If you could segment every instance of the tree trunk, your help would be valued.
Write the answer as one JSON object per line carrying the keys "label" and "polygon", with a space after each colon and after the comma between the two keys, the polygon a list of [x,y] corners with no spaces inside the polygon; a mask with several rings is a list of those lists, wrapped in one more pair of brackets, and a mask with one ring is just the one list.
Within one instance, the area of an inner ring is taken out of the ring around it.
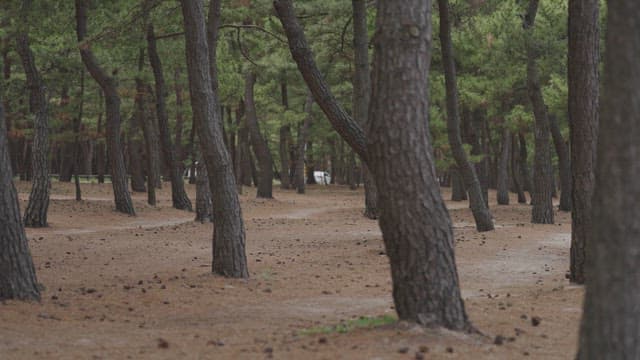
{"label": "tree trunk", "polygon": [[493,230],[494,226],[492,221],[492,217],[482,195],[482,190],[477,176],[471,164],[468,159],[463,147],[460,132],[460,121],[456,72],[450,31],[449,14],[449,5],[447,0],[438,0],[440,19],[440,38],[445,77],[446,89],[447,113],[447,132],[452,154],[455,160],[466,189],[469,194],[469,201],[476,225],[476,229],[481,232]]}
{"label": "tree trunk", "polygon": [[497,184],[497,201],[498,205],[509,205],[509,164],[511,148],[511,136],[508,129],[504,127],[503,131],[502,142],[502,149],[499,161]]}
{"label": "tree trunk", "polygon": [[[134,103],[135,110],[134,115],[139,126],[142,124],[143,135],[145,140],[147,157],[147,201],[149,205],[156,206],[156,185],[159,181],[158,177],[160,176],[159,165],[160,162],[158,145],[159,141],[155,126],[153,117],[146,113],[146,97],[150,94],[146,94],[147,86],[141,77],[135,77],[136,89],[136,95]],[[138,72],[141,73],[144,66],[144,49],[141,49],[140,52],[138,66]]]}
{"label": "tree trunk", "polygon": [[[178,162],[180,173],[181,178],[182,176],[182,172],[184,169],[183,162],[184,158],[183,143],[182,135],[183,137],[184,120],[183,107],[184,99],[183,101],[182,86],[180,80],[180,76],[181,72],[180,67],[177,66],[175,69],[174,79],[175,83],[174,87],[176,99],[176,107],[175,105],[176,113],[175,138],[175,145],[176,161]],[[184,183],[183,186],[184,189]]]}
{"label": "tree trunk", "polygon": [[514,184],[515,190],[518,196],[518,203],[522,204],[526,204],[527,200],[522,184],[524,183],[520,177],[519,171],[521,159],[519,157],[519,150],[516,146],[517,139],[515,134],[514,134],[511,141],[512,147],[512,152],[511,173]]}
{"label": "tree trunk", "polygon": [[120,134],[121,117],[120,112],[120,99],[117,89],[116,80],[108,75],[99,65],[92,52],[89,44],[84,43],[87,31],[87,0],[75,0],[77,28],[76,29],[80,52],[82,60],[88,71],[94,79],[101,87],[105,96],[107,148],[111,167],[111,178],[115,201],[116,210],[131,215],[136,215],[127,185],[127,180],[121,141]]}
{"label": "tree trunk", "polygon": [[[95,152],[96,160],[96,170],[98,182],[100,184],[104,184],[104,176],[106,171],[105,166],[106,162],[105,155],[105,148],[104,139],[102,135],[102,123],[103,113],[101,109],[98,115],[97,123],[96,138]],[[101,101],[101,95],[100,98]]]}
{"label": "tree trunk", "polygon": [[527,149],[526,140],[523,133],[519,133],[518,136],[519,142],[520,172],[523,182],[523,190],[528,191],[532,202],[533,200],[533,190],[532,179],[529,171],[528,160],[528,153]]}
{"label": "tree trunk", "polygon": [[451,181],[450,180],[452,193],[451,200],[454,201],[462,201],[468,199],[466,190],[465,189],[463,180],[459,170],[458,170],[457,166],[454,165],[449,168],[449,170]]}
{"label": "tree trunk", "polygon": [[[145,181],[142,163],[142,143],[140,136],[141,117],[134,113],[129,122],[128,144],[129,162],[129,172],[131,175],[131,189],[135,192],[146,192]],[[135,102],[141,101],[137,97],[145,96],[137,92]],[[150,186],[154,186],[154,184],[150,182]]]}
{"label": "tree trunk", "polygon": [[[289,170],[290,166],[289,162],[290,156],[290,147],[293,145],[289,143],[291,138],[291,129],[289,125],[285,124],[280,127],[279,134],[279,152],[281,167],[281,171],[280,180],[282,189],[288,189],[291,187]],[[285,111],[288,110],[288,94],[286,81],[282,80],[281,83],[281,88],[282,104]]]}
{"label": "tree trunk", "polygon": [[75,194],[76,201],[81,201],[82,197],[80,184],[79,173],[81,168],[80,159],[82,148],[80,140],[80,132],[82,125],[82,121],[84,114],[84,100],[85,78],[85,70],[81,68],[80,75],[80,92],[78,97],[79,99],[79,110],[76,118],[74,122],[74,145],[75,149],[74,160],[74,172]]}
{"label": "tree trunk", "polygon": [[[348,157],[348,164],[347,162],[348,170],[348,175],[347,177],[350,190],[356,190],[357,186],[356,163],[355,155],[353,151],[350,151]],[[315,177],[314,175],[314,179],[315,181]]]}
{"label": "tree trunk", "polygon": [[572,234],[570,264],[570,281],[582,284],[585,280],[585,264],[586,254],[585,249],[592,233],[592,207],[591,203],[595,181],[594,171],[596,163],[596,149],[598,133],[599,69],[599,0],[569,0],[569,43],[568,70],[570,146],[572,182]]}
{"label": "tree trunk", "polygon": [[[213,203],[214,232],[213,237],[213,258],[212,271],[228,277],[245,278],[249,277],[245,248],[245,233],[241,210],[232,168],[231,160],[222,140],[222,125],[218,111],[218,99],[212,83],[209,64],[217,62],[215,58],[210,58],[205,28],[204,7],[201,0],[180,0],[184,21],[187,63],[193,115],[198,131],[199,142],[209,177]],[[215,6],[219,14],[220,0],[213,0],[210,6]],[[219,21],[211,17],[208,21]]]}
{"label": "tree trunk", "polygon": [[299,128],[297,142],[298,146],[296,163],[295,178],[295,184],[298,194],[304,194],[306,189],[305,172],[305,149],[311,123],[313,118],[312,115],[313,95],[309,94],[305,102],[304,109],[306,116],[303,122]]}
{"label": "tree trunk", "polygon": [[261,134],[257,118],[256,109],[254,101],[254,86],[256,79],[256,74],[250,71],[245,75],[245,93],[246,115],[247,124],[250,134],[250,139],[258,164],[258,169],[257,198],[272,198],[273,168],[273,162],[270,151],[264,138]]}
{"label": "tree trunk", "polygon": [[[598,130],[597,161],[595,172],[596,183],[592,201],[592,233],[587,242],[586,288],[578,356],[579,360],[602,359],[640,359],[639,327],[640,321],[640,308],[637,303],[640,298],[640,242],[640,206],[637,199],[640,194],[640,167],[638,161],[640,146],[640,66],[636,56],[640,51],[640,3],[634,0],[608,1],[604,67],[601,117],[603,126]],[[577,121],[590,121],[586,124],[587,136],[592,136],[593,116],[589,116]],[[583,86],[583,91],[598,92],[586,86],[597,86],[597,82],[590,82],[583,78],[582,84],[572,84]],[[596,8],[586,5],[584,16],[591,18]],[[582,64],[589,64],[593,58],[580,59]],[[592,73],[596,70],[588,67],[582,70]],[[590,92],[589,99],[595,101]],[[595,108],[591,103],[589,109]]]}
{"label": "tree trunk", "polygon": [[13,183],[13,174],[11,170],[11,163],[2,101],[0,101],[0,222],[3,226],[0,226],[0,300],[16,299],[29,300],[40,300],[40,294],[24,228],[22,224],[17,193]]}
{"label": "tree trunk", "polygon": [[197,167],[196,184],[196,216],[195,221],[202,223],[209,222],[213,222],[213,218],[212,199],[207,170],[207,168],[201,158],[199,158]]}
{"label": "tree trunk", "polygon": [[527,58],[527,85],[528,93],[533,109],[535,121],[535,130],[534,185],[532,200],[533,205],[532,212],[532,223],[549,224],[554,223],[554,217],[552,199],[553,188],[551,158],[549,142],[550,132],[549,120],[540,85],[538,70],[536,62],[537,56],[533,36],[533,28],[538,6],[538,0],[529,0],[528,9],[524,19],[523,27],[527,30],[526,38]]}
{"label": "tree trunk", "polygon": [[182,176],[182,167],[177,157],[176,150],[172,142],[166,105],[167,90],[163,73],[161,60],[157,52],[156,42],[154,32],[153,24],[147,24],[147,46],[150,63],[153,71],[155,82],[156,108],[156,112],[165,166],[169,171],[171,180],[172,200],[172,206],[177,209],[192,211],[192,205],[184,188],[184,180]]}
{"label": "tree trunk", "polygon": [[558,158],[558,163],[561,189],[559,210],[568,212],[571,211],[571,168],[569,151],[560,131],[557,118],[554,114],[549,115],[550,128],[553,141]]}
{"label": "tree trunk", "polygon": [[317,184],[314,174],[315,172],[315,164],[313,156],[313,142],[308,140],[306,144],[307,148],[305,154],[307,159],[306,164],[306,184],[310,185]]}
{"label": "tree trunk", "polygon": [[46,227],[49,202],[49,169],[48,158],[49,152],[48,109],[44,83],[36,65],[33,53],[30,48],[28,32],[29,26],[29,14],[31,10],[31,0],[23,0],[20,15],[22,24],[16,38],[16,48],[22,61],[27,80],[27,85],[30,91],[30,110],[34,115],[34,133],[31,162],[32,168],[32,186],[26,211],[24,217],[24,226],[31,227]]}

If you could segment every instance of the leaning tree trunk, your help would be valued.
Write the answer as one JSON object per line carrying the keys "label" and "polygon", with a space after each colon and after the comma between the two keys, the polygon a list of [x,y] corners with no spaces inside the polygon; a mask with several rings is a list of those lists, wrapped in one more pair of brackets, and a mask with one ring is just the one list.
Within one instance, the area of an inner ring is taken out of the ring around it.
{"label": "leaning tree trunk", "polygon": [[27,80],[27,85],[30,91],[30,111],[35,114],[34,119],[34,133],[31,162],[32,168],[32,186],[27,207],[24,216],[24,225],[28,227],[46,227],[49,202],[49,166],[48,162],[49,148],[48,113],[48,103],[46,98],[45,85],[35,63],[34,55],[30,48],[28,32],[29,26],[29,14],[31,10],[31,0],[24,0],[20,11],[21,27],[16,37],[16,49],[22,61]]}
{"label": "leaning tree trunk", "polygon": [[379,192],[380,224],[391,267],[395,307],[400,319],[428,326],[440,326],[460,330],[470,327],[460,293],[455,262],[451,221],[439,191],[428,127],[428,101],[427,90],[431,45],[431,2],[416,0],[378,0],[373,81],[369,127],[370,139],[366,138],[361,128],[348,116],[334,98],[316,66],[302,30],[295,15],[292,0],[275,0],[274,5],[285,30],[293,57],[316,100],[338,132],[370,167],[375,177]]}
{"label": "leaning tree trunk", "polygon": [[568,212],[571,211],[571,169],[569,151],[561,134],[557,118],[554,114],[550,114],[549,117],[550,128],[553,141],[558,158],[559,173],[561,190],[560,199],[559,210]]}
{"label": "leaning tree trunk", "polygon": [[153,25],[150,22],[147,26],[147,46],[150,63],[154,74],[155,84],[156,111],[162,149],[166,168],[169,169],[171,181],[172,199],[172,206],[177,209],[192,211],[192,205],[184,188],[184,180],[182,176],[182,167],[176,155],[176,149],[171,139],[171,135],[169,128],[168,113],[166,107],[167,90],[161,60],[157,51],[156,42]]}
{"label": "leaning tree trunk", "polygon": [[[368,48],[369,41],[368,34],[366,0],[352,0],[353,17],[354,67],[353,92],[353,118],[362,127],[366,129],[369,116],[368,112],[371,89],[370,72]],[[366,164],[363,162],[361,167],[365,193],[365,203],[364,216],[370,219],[377,219],[378,215],[377,196],[377,190],[375,182]],[[336,174],[332,173],[332,180]]]}
{"label": "leaning tree trunk", "polygon": [[260,130],[257,118],[256,109],[254,101],[254,86],[256,79],[256,74],[249,70],[245,77],[245,90],[246,116],[247,124],[250,134],[250,139],[258,164],[258,169],[257,198],[272,198],[273,168],[273,161],[267,144]]}
{"label": "leaning tree trunk", "polygon": [[13,176],[9,151],[9,147],[2,101],[0,101],[0,225],[0,274],[0,300],[14,299],[39,300],[40,294],[35,274],[35,270],[30,253],[27,239],[21,218],[17,193],[13,183]]}
{"label": "leaning tree trunk", "polygon": [[509,205],[509,165],[511,142],[511,136],[508,129],[504,127],[503,131],[502,142],[502,147],[498,166],[497,189],[497,201],[498,205]]}
{"label": "leaning tree trunk", "polygon": [[494,230],[491,213],[485,204],[480,183],[472,165],[469,161],[463,147],[460,132],[460,120],[455,65],[450,31],[449,8],[448,0],[438,0],[440,20],[440,38],[446,85],[447,117],[447,132],[452,154],[454,158],[469,195],[469,201],[478,232]]}
{"label": "leaning tree trunk", "polygon": [[[608,1],[607,20],[606,51],[604,61],[604,79],[601,117],[603,126],[598,130],[597,161],[595,172],[596,180],[592,203],[592,233],[587,242],[586,288],[578,357],[580,360],[603,359],[640,359],[639,325],[640,321],[640,266],[640,205],[637,200],[640,195],[640,167],[638,161],[640,150],[640,66],[636,56],[640,51],[640,3],[634,0]],[[590,76],[582,77],[580,86],[598,86],[597,82],[586,81]],[[585,16],[592,17],[595,8],[588,6],[582,10],[589,10]],[[589,131],[584,135],[592,135],[591,124],[583,124]],[[594,121],[591,115],[579,121]],[[593,59],[580,59],[588,63]],[[586,68],[592,74],[595,70]]]}
{"label": "leaning tree trunk", "polygon": [[298,137],[297,142],[298,146],[297,153],[295,175],[295,184],[298,194],[304,194],[306,190],[305,171],[305,155],[306,145],[312,120],[312,112],[313,98],[312,94],[309,94],[305,102],[304,109],[306,116],[298,131]]}
{"label": "leaning tree trunk", "polygon": [[[212,271],[228,277],[245,278],[249,277],[245,248],[245,231],[230,157],[225,147],[222,137],[222,125],[218,108],[217,93],[213,91],[209,65],[212,61],[215,65],[216,59],[209,58],[204,15],[204,6],[202,0],[181,0],[181,5],[185,31],[187,64],[192,108],[202,154],[208,171],[213,203],[214,230],[213,239],[213,258]],[[211,6],[220,6],[220,0],[213,0]]]}
{"label": "leaning tree trunk", "polygon": [[528,93],[533,109],[535,121],[535,129],[534,186],[532,200],[533,205],[532,212],[532,223],[549,224],[554,223],[554,217],[552,199],[553,188],[550,146],[550,128],[548,116],[541,89],[536,61],[538,56],[533,37],[533,28],[538,6],[538,0],[530,0],[523,25],[527,32],[526,36],[527,60],[526,68],[527,72],[527,85]]}
{"label": "leaning tree trunk", "polygon": [[121,118],[120,109],[120,99],[117,89],[116,80],[108,75],[100,66],[90,49],[90,45],[84,42],[87,32],[87,0],[75,0],[77,29],[76,29],[81,57],[84,64],[90,74],[103,90],[105,96],[107,149],[111,168],[111,178],[115,201],[116,210],[131,215],[136,215],[127,185],[127,179],[120,135]]}
{"label": "leaning tree trunk", "polygon": [[586,247],[590,240],[592,229],[591,201],[595,182],[596,147],[598,134],[599,66],[599,0],[569,0],[569,41],[568,70],[570,146],[572,182],[572,233],[570,263],[570,281],[584,284],[585,276]]}

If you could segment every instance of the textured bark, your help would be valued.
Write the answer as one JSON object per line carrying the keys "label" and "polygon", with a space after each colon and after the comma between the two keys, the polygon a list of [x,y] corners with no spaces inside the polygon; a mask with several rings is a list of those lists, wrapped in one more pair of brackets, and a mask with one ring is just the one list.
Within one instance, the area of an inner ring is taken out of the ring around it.
{"label": "textured bark", "polygon": [[32,186],[27,207],[24,216],[24,225],[28,227],[46,227],[49,202],[49,170],[48,157],[49,153],[48,108],[48,103],[46,98],[45,85],[36,66],[33,53],[30,48],[28,32],[29,14],[31,10],[31,0],[23,0],[20,15],[22,25],[16,37],[16,49],[20,56],[26,76],[30,99],[30,110],[34,115],[34,133],[31,162],[32,170]]}
{"label": "textured bark", "polygon": [[[596,180],[592,203],[592,233],[587,242],[586,288],[578,355],[579,360],[604,359],[640,359],[640,307],[637,302],[640,297],[640,242],[640,205],[638,201],[640,194],[640,161],[640,79],[640,64],[637,59],[640,48],[640,3],[634,0],[608,1],[607,20],[606,51],[604,61],[602,108],[600,115],[602,125],[599,129],[597,151]],[[597,83],[583,82],[582,86],[593,85],[597,87]],[[584,15],[591,17],[594,9],[587,7],[590,11]]]}
{"label": "textured bark", "polygon": [[367,155],[365,134],[361,127],[353,120],[339,104],[330,90],[316,64],[311,49],[306,40],[303,30],[296,17],[293,7],[292,0],[274,0],[273,5],[287,35],[290,51],[307,85],[314,96],[315,100],[323,111],[334,128],[357,153],[366,162]]}
{"label": "textured bark", "polygon": [[0,225],[0,274],[0,300],[12,299],[39,300],[40,296],[33,263],[29,250],[27,239],[21,218],[17,193],[13,183],[9,150],[6,127],[2,102],[0,100]]}
{"label": "textured bark", "polygon": [[571,211],[571,184],[572,186],[571,173],[570,156],[568,148],[561,134],[557,118],[554,114],[549,115],[550,128],[555,150],[558,157],[558,163],[561,189],[559,210],[568,212]]}
{"label": "textured bark", "polygon": [[[187,64],[192,108],[202,154],[209,175],[210,187],[212,193],[214,226],[213,243],[213,258],[212,271],[228,277],[245,278],[249,276],[245,251],[245,231],[230,157],[224,145],[222,137],[222,123],[217,109],[218,105],[217,93],[213,90],[209,66],[210,62],[215,63],[216,59],[209,58],[205,27],[204,8],[202,0],[181,0],[181,5],[185,31]],[[212,0],[212,6],[220,6],[219,0]]]}
{"label": "textured bark", "polygon": [[[371,90],[370,71],[368,51],[368,46],[369,42],[367,21],[366,0],[352,0],[353,20],[354,73],[353,82],[353,118],[362,128],[366,129],[369,115],[368,112]],[[377,189],[373,178],[366,164],[364,162],[361,166],[365,192],[365,203],[364,216],[370,219],[377,219],[378,215],[377,196]],[[332,171],[332,182],[335,175]]]}
{"label": "textured bark", "polygon": [[175,139],[175,145],[176,160],[180,167],[181,175],[184,168],[183,163],[184,158],[183,143],[183,134],[184,122],[183,105],[184,101],[182,92],[183,92],[181,83],[180,82],[180,73],[181,75],[180,67],[176,67],[174,74],[175,78],[174,79],[175,83],[174,88],[176,100],[176,104],[175,108],[176,112]]}
{"label": "textured bark", "polygon": [[511,143],[512,145],[512,151],[511,173],[514,185],[514,189],[518,196],[518,203],[526,204],[527,200],[522,184],[523,183],[519,173],[521,159],[519,157],[519,149],[520,148],[516,147],[517,142],[517,138],[515,134],[513,134]]}
{"label": "textured bark", "polygon": [[298,135],[297,144],[298,144],[295,175],[295,184],[298,194],[304,194],[305,192],[306,183],[304,174],[305,170],[305,149],[311,123],[313,119],[312,114],[313,96],[309,94],[305,102],[304,109],[306,116],[298,131]]}
{"label": "textured bark", "polygon": [[468,159],[463,147],[460,132],[460,120],[456,72],[450,31],[449,8],[448,0],[438,0],[440,20],[440,38],[445,77],[447,109],[447,132],[452,154],[455,160],[466,189],[469,195],[469,201],[476,225],[477,230],[481,232],[493,230],[494,226],[492,221],[492,217],[482,195],[482,190],[477,176],[471,164]]}
{"label": "textured bark", "polygon": [[571,282],[581,283],[585,282],[585,272],[586,250],[592,231],[591,201],[595,183],[596,148],[598,134],[599,68],[599,0],[569,0],[569,50],[568,61],[569,117],[571,156],[572,190],[572,229],[570,277]]}
{"label": "textured bark", "polygon": [[270,151],[264,138],[261,133],[257,118],[256,109],[254,101],[254,86],[256,79],[256,74],[250,71],[245,76],[245,94],[246,116],[247,125],[250,133],[251,144],[257,159],[258,165],[258,169],[257,198],[272,198],[273,168],[273,161]]}
{"label": "textured bark", "polygon": [[[134,102],[134,116],[137,120],[138,126],[142,125],[144,139],[146,147],[147,159],[147,201],[150,206],[156,206],[156,184],[159,180],[159,150],[157,147],[159,141],[155,126],[153,117],[146,113],[146,99],[148,96],[146,92],[147,87],[144,81],[141,77],[135,77],[136,89],[136,96]],[[144,64],[144,50],[140,49],[138,72],[142,72]]]}
{"label": "textured bark", "polygon": [[[347,180],[350,190],[356,190],[357,188],[357,176],[356,171],[357,169],[355,155],[351,150],[348,155],[348,160],[347,164],[348,168],[347,173]],[[315,175],[314,178],[315,180]]]}
{"label": "textured bark", "polygon": [[184,188],[184,180],[182,176],[182,167],[177,157],[176,150],[172,142],[166,105],[167,89],[162,68],[162,63],[157,51],[153,25],[149,24],[147,27],[147,46],[150,63],[153,70],[154,78],[155,82],[156,114],[164,158],[166,168],[169,169],[171,182],[172,198],[172,206],[177,209],[192,211],[192,205]]}
{"label": "textured bark", "polygon": [[104,93],[105,98],[107,150],[109,154],[110,165],[111,169],[111,178],[115,201],[116,210],[131,215],[136,215],[127,185],[127,180],[121,141],[120,134],[121,119],[120,108],[120,98],[118,93],[116,80],[108,75],[99,65],[90,48],[90,44],[84,43],[87,32],[87,0],[75,0],[77,28],[76,26],[77,38],[80,43],[79,47],[82,60],[89,73],[100,86]]}
{"label": "textured bark", "polygon": [[[143,146],[140,134],[141,122],[143,121],[142,116],[136,116],[140,114],[134,113],[129,122],[128,137],[127,137],[129,160],[129,172],[131,176],[131,189],[135,192],[146,192],[145,180],[142,163],[142,152]],[[138,99],[144,97],[140,93],[136,93],[136,101],[142,101]],[[150,182],[150,186],[154,186],[154,184]]]}
{"label": "textured bark", "polygon": [[204,162],[201,158],[198,160],[196,180],[196,216],[195,220],[202,223],[209,222],[213,222],[213,216],[212,199],[207,170],[207,168]]}
{"label": "textured bark", "polygon": [[459,170],[455,165],[449,168],[450,179],[450,183],[452,192],[451,201],[462,201],[468,199],[463,180]]}
{"label": "textured bark", "polygon": [[484,135],[484,124],[486,120],[482,110],[477,110],[472,113],[471,126],[473,130],[474,136],[471,153],[473,155],[482,155],[482,159],[474,166],[480,185],[484,202],[486,207],[489,207],[488,199],[489,171],[489,165],[488,146],[486,138]]}
{"label": "textured bark", "polygon": [[528,191],[531,199],[533,202],[533,195],[532,197],[533,189],[532,180],[529,169],[528,162],[528,154],[526,140],[523,133],[518,133],[519,145],[520,168],[519,170],[523,180],[523,190]]}
{"label": "textured bark", "polygon": [[550,128],[548,116],[541,89],[536,61],[537,57],[533,36],[533,28],[538,6],[538,0],[529,0],[528,9],[524,19],[523,27],[527,30],[526,38],[527,60],[526,68],[527,72],[527,85],[528,93],[533,109],[535,121],[535,129],[534,186],[532,200],[532,223],[549,224],[554,223],[554,217],[552,199],[553,185],[550,146]]}
{"label": "textured bark", "polygon": [[82,150],[82,145],[80,139],[80,131],[82,126],[82,122],[84,114],[84,101],[85,79],[85,71],[83,68],[80,72],[80,92],[78,97],[79,99],[79,110],[77,116],[74,120],[74,160],[74,175],[75,195],[76,201],[81,201],[82,197],[80,183],[79,174],[81,170],[81,165],[80,158]]}
{"label": "textured bark", "polygon": [[428,78],[431,48],[431,2],[418,0],[378,0],[377,13],[374,64],[372,77],[373,89],[371,102],[368,146],[370,168],[375,175],[379,193],[380,223],[386,250],[390,260],[394,302],[399,318],[426,326],[440,326],[458,330],[469,329],[469,323],[460,293],[455,262],[451,221],[439,191],[428,125]]}
{"label": "textured bark", "polygon": [[507,128],[503,129],[501,153],[498,166],[497,189],[497,201],[498,205],[509,205],[509,164],[511,148],[511,136]]}
{"label": "textured bark", "polygon": [[105,148],[104,139],[101,139],[102,135],[102,122],[103,114],[102,109],[98,115],[97,123],[95,152],[96,160],[96,172],[99,185],[104,183],[104,177],[106,170]]}

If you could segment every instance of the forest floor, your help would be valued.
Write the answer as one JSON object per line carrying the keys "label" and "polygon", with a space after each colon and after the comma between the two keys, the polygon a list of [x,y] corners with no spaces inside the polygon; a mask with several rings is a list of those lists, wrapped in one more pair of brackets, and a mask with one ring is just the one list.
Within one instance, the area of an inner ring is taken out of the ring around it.
{"label": "forest floor", "polygon": [[[495,206],[495,193],[491,194],[496,231],[477,234],[466,202],[446,202],[454,223],[458,270],[468,315],[482,336],[439,330],[427,330],[399,323],[361,328],[394,315],[389,268],[377,223],[361,216],[364,193],[340,187],[310,186],[306,195],[298,195],[293,191],[275,190],[275,200],[255,200],[255,189],[249,189],[241,197],[247,232],[247,251],[250,280],[230,280],[210,274],[212,225],[192,222],[195,214],[171,209],[169,183],[159,193],[159,207],[146,206],[146,194],[134,194],[138,216],[131,217],[114,213],[110,185],[82,184],[85,201],[75,202],[72,184],[53,183],[49,228],[27,230],[39,282],[44,286],[41,303],[6,302],[0,305],[0,359],[422,359],[516,359],[574,359],[584,289],[572,285],[564,278],[569,265],[570,217],[568,213],[556,213],[556,225],[530,225],[530,206],[524,205]],[[25,208],[30,184],[19,182],[21,209]],[[194,201],[194,188],[189,184],[189,194]],[[443,189],[445,198],[451,198],[447,189]]]}

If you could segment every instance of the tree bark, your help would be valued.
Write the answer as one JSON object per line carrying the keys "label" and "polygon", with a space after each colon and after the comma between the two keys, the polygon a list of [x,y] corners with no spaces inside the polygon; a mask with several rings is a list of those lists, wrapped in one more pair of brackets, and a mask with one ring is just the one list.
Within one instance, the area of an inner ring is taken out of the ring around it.
{"label": "tree bark", "polygon": [[[129,122],[128,142],[129,164],[129,172],[131,175],[131,189],[135,192],[146,192],[145,181],[142,163],[142,142],[140,137],[141,118],[135,111]],[[136,102],[141,101],[137,98],[143,96],[136,92]],[[152,182],[149,186],[155,186]]]}
{"label": "tree bark", "polygon": [[147,44],[148,54],[155,80],[156,112],[160,137],[165,165],[170,172],[172,196],[172,205],[175,209],[192,211],[192,205],[184,188],[184,180],[182,176],[182,167],[177,157],[176,150],[172,142],[166,105],[167,90],[163,72],[161,60],[158,54],[153,26],[150,22],[147,26]]}
{"label": "tree bark", "polygon": [[518,196],[518,203],[523,204],[527,204],[527,199],[522,185],[523,183],[519,173],[520,165],[521,160],[519,156],[519,149],[520,148],[516,147],[517,137],[513,133],[511,142],[512,146],[512,152],[511,173],[514,184],[515,190]]}
{"label": "tree bark", "polygon": [[451,201],[462,201],[468,199],[463,180],[459,170],[458,170],[457,166],[454,165],[449,168],[450,179],[450,183],[452,192]]}
{"label": "tree bark", "polygon": [[572,233],[570,263],[570,281],[577,283],[585,283],[585,274],[586,248],[592,233],[592,207],[591,203],[595,182],[596,149],[598,136],[599,72],[599,0],[569,0],[569,39],[568,70],[570,146],[572,182]]}
{"label": "tree bark", "polygon": [[33,263],[30,253],[27,239],[21,218],[17,193],[13,181],[7,134],[2,101],[0,101],[0,225],[0,274],[0,300],[16,299],[27,300],[39,300],[40,296]]}
{"label": "tree bark", "polygon": [[120,98],[118,94],[116,80],[108,75],[99,65],[90,48],[90,44],[84,42],[87,32],[87,0],[75,0],[77,28],[76,29],[81,57],[84,64],[90,74],[103,90],[105,97],[107,149],[111,167],[111,178],[115,201],[116,210],[131,215],[136,215],[127,185],[127,180],[121,141],[120,134],[121,119],[120,110]]}
{"label": "tree bark", "polygon": [[569,151],[560,131],[557,118],[554,114],[549,115],[550,128],[553,141],[558,158],[558,163],[561,189],[559,210],[570,212],[572,207],[571,200],[571,168]]}
{"label": "tree bark", "polygon": [[482,159],[474,166],[480,185],[484,202],[487,209],[489,208],[488,197],[489,175],[489,160],[487,139],[484,135],[484,124],[486,120],[482,111],[483,110],[477,110],[472,113],[471,125],[475,138],[472,146],[471,155],[482,155]]}
{"label": "tree bark", "polygon": [[548,116],[539,81],[539,76],[536,62],[537,56],[533,36],[533,28],[538,6],[538,0],[530,0],[528,6],[523,25],[527,33],[525,38],[527,53],[527,85],[528,93],[533,109],[535,121],[535,130],[534,185],[532,200],[533,205],[532,212],[532,223],[549,224],[554,223],[554,217],[552,199],[553,186],[550,147],[550,129]]}
{"label": "tree bark", "polygon": [[[181,0],[181,5],[185,31],[187,64],[193,114],[198,133],[201,150],[208,171],[213,203],[214,232],[213,237],[213,258],[212,271],[228,277],[245,278],[249,277],[245,248],[245,231],[231,161],[222,138],[222,123],[217,109],[218,105],[217,93],[213,89],[209,66],[210,62],[215,63],[216,59],[210,59],[206,35],[203,4],[201,0]],[[220,0],[213,0],[211,5],[220,7]]]}
{"label": "tree bark", "polygon": [[440,38],[445,77],[447,109],[447,132],[452,154],[455,160],[466,189],[469,194],[469,201],[476,225],[476,229],[481,232],[494,230],[491,214],[482,196],[482,190],[477,176],[471,164],[468,159],[463,147],[460,132],[460,121],[456,72],[450,31],[449,8],[448,0],[438,0],[440,20]]}
{"label": "tree bark", "polygon": [[309,94],[305,102],[304,109],[306,116],[303,122],[299,128],[297,143],[298,144],[295,175],[295,184],[298,194],[304,194],[306,189],[306,184],[304,172],[305,172],[305,149],[309,131],[313,117],[312,114],[313,96]]}
{"label": "tree bark", "polygon": [[180,82],[180,67],[176,67],[174,75],[175,77],[175,83],[174,87],[176,99],[176,114],[175,137],[175,145],[176,161],[178,162],[181,178],[184,168],[183,163],[184,157],[183,144],[183,133],[184,123],[183,104],[184,102],[182,92],[182,86]]}
{"label": "tree bark", "polygon": [[[280,127],[279,132],[279,154],[281,166],[281,171],[280,180],[282,189],[287,189],[291,188],[289,171],[290,167],[290,148],[293,144],[290,144],[291,136],[291,129],[289,125],[285,124]],[[281,80],[281,87],[282,105],[285,111],[289,109],[288,98],[287,84],[285,80]]]}
{"label": "tree bark", "polygon": [[32,4],[31,0],[23,0],[20,11],[21,27],[16,37],[16,49],[20,56],[27,79],[27,85],[30,91],[30,110],[34,115],[34,133],[31,162],[32,168],[32,186],[27,207],[24,216],[24,226],[31,227],[46,227],[49,202],[49,156],[48,105],[46,97],[45,85],[35,63],[34,56],[29,43],[29,16]]}
{"label": "tree bark", "polygon": [[[600,115],[602,125],[598,131],[597,162],[595,173],[596,182],[592,202],[592,233],[587,242],[586,288],[578,356],[579,360],[602,359],[640,359],[639,327],[640,321],[640,308],[637,303],[640,298],[640,242],[640,207],[637,201],[640,195],[640,168],[638,160],[640,153],[640,66],[636,58],[640,50],[640,3],[634,0],[608,1],[607,18],[606,51],[604,61],[602,108]],[[597,86],[597,82],[583,81],[596,71],[587,66],[584,70],[592,73],[582,78],[581,86]],[[593,116],[577,121],[591,121],[586,125],[587,135],[592,135]],[[587,5],[585,16],[591,18],[595,9]],[[581,59],[588,64],[591,59]],[[595,101],[590,93],[589,100]]]}
{"label": "tree bark", "polygon": [[201,158],[198,160],[196,180],[196,216],[195,221],[202,223],[213,222],[213,208],[211,192],[206,165],[204,163]]}
{"label": "tree bark", "polygon": [[[160,162],[158,145],[159,141],[155,126],[153,117],[146,113],[146,98],[150,95],[146,93],[147,86],[142,78],[138,76],[135,78],[136,88],[136,96],[134,102],[134,116],[138,125],[142,124],[143,135],[145,140],[147,157],[147,203],[152,206],[155,206],[157,201],[155,189],[159,180],[158,178],[160,174],[159,167]],[[138,66],[138,72],[141,73],[143,69],[145,56],[143,48],[140,51]]]}
{"label": "tree bark", "polygon": [[260,131],[256,111],[254,100],[254,86],[256,79],[256,74],[250,71],[245,75],[245,94],[246,116],[247,125],[250,133],[250,139],[258,164],[258,169],[257,198],[272,198],[273,168],[273,162],[271,154],[266,142]]}
{"label": "tree bark", "polygon": [[509,164],[511,148],[511,136],[508,129],[504,127],[502,138],[502,147],[499,162],[497,184],[497,201],[498,205],[509,205]]}

